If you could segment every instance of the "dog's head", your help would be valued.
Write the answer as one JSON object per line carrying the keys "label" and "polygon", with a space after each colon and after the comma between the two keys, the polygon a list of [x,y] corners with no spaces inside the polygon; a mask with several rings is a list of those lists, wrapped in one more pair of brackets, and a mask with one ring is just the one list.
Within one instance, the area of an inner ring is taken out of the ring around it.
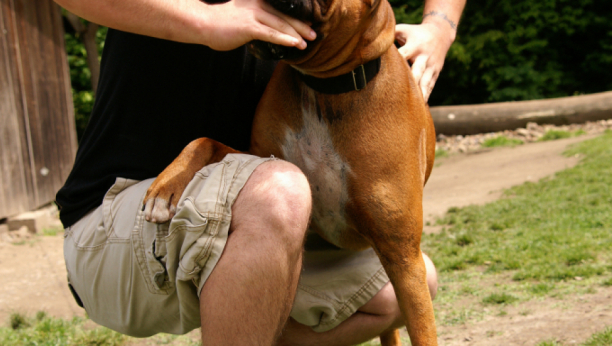
{"label": "dog's head", "polygon": [[333,70],[347,61],[355,59],[362,60],[359,64],[373,59],[379,56],[393,44],[395,20],[391,7],[386,0],[266,0],[275,8],[281,12],[305,22],[312,23],[312,28],[317,34],[317,38],[312,42],[307,42],[308,46],[305,50],[277,45],[261,41],[253,41],[248,44],[249,51],[258,58],[265,59],[283,60],[304,72],[319,72]]}

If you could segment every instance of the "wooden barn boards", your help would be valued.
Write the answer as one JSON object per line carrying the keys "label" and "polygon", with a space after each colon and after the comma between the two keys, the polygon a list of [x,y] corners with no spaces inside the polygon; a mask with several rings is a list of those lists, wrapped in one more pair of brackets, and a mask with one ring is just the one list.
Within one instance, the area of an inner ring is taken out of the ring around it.
{"label": "wooden barn boards", "polygon": [[71,169],[77,146],[69,73],[64,43],[64,34],[60,9],[52,0],[2,0],[0,6],[0,219],[44,205],[54,200],[56,191],[62,186]]}

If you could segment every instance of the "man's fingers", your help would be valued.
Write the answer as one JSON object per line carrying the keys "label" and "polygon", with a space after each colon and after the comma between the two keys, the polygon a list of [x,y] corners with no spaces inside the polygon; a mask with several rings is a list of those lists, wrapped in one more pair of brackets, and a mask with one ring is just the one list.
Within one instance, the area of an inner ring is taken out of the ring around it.
{"label": "man's fingers", "polygon": [[[263,11],[258,14],[257,19],[262,24],[261,33],[264,37],[256,37],[272,43],[290,46],[297,46],[303,40],[299,34],[288,22],[273,14]],[[285,44],[284,42],[288,43],[290,44]]]}
{"label": "man's fingers", "polygon": [[407,44],[399,48],[398,50],[402,57],[406,60],[412,60],[412,59],[416,54],[418,47],[416,44],[411,44],[411,42],[408,42]]}
{"label": "man's fingers", "polygon": [[294,46],[302,49],[306,48],[306,43],[298,32],[286,21],[272,14],[263,11],[259,14],[258,19],[262,25],[259,32],[256,32],[256,37],[254,38],[276,44],[287,46]]}
{"label": "man's fingers", "polygon": [[295,18],[287,16],[284,16],[283,19],[287,21],[291,27],[293,27],[296,32],[303,38],[311,41],[315,39],[316,38],[316,34],[314,30],[307,24]]}
{"label": "man's fingers", "polygon": [[395,38],[398,43],[403,47],[406,43],[413,25],[409,24],[397,24],[396,27],[395,34]]}
{"label": "man's fingers", "polygon": [[295,18],[289,16],[275,9],[269,3],[265,2],[261,5],[264,12],[264,16],[260,20],[265,24],[284,33],[303,41],[303,38],[310,40],[314,40],[316,38],[316,34],[309,25]]}
{"label": "man's fingers", "polygon": [[433,67],[429,67],[425,72],[420,82],[420,87],[425,101],[427,102],[428,99],[432,91],[434,86],[437,79],[438,74]]}
{"label": "man's fingers", "polygon": [[417,85],[421,85],[421,80],[425,71],[428,57],[420,54],[415,60],[412,66],[412,73],[414,77],[417,84]]}

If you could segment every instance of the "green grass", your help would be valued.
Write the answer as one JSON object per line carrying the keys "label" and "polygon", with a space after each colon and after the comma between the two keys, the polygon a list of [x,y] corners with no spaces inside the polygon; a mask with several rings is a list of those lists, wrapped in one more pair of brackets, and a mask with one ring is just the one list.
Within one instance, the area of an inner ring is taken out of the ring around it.
{"label": "green grass", "polygon": [[[529,182],[505,191],[505,198],[483,206],[470,206],[463,208],[453,208],[437,223],[444,226],[441,233],[423,236],[423,249],[431,255],[441,272],[463,271],[485,265],[483,270],[486,274],[509,273],[514,281],[528,280],[537,283],[557,282],[612,274],[612,254],[609,250],[612,246],[612,134],[609,130],[601,137],[581,143],[568,151],[567,155],[581,154],[585,157],[578,166],[558,173],[552,178],[535,183]],[[553,291],[552,287],[535,289],[534,294],[542,294],[543,290]]]}
{"label": "green grass", "polygon": [[586,342],[581,345],[585,346],[607,346],[612,345],[612,327],[608,327],[608,328],[601,332],[592,335]]}
{"label": "green grass", "polygon": [[520,145],[524,143],[522,140],[508,138],[508,137],[501,135],[503,136],[499,136],[485,140],[482,144],[483,147],[498,147],[509,146],[513,147],[517,145]]}
{"label": "green grass", "polygon": [[543,141],[555,140],[559,139],[569,138],[573,135],[570,132],[561,130],[549,130],[538,140]]}
{"label": "green grass", "polygon": [[550,130],[545,133],[539,140],[540,141],[545,141],[561,139],[580,136],[586,134],[586,131],[580,129],[573,132],[566,131],[562,130]]}
{"label": "green grass", "polygon": [[554,340],[549,340],[538,343],[536,346],[563,346],[563,344],[558,341],[553,339]]}
{"label": "green grass", "polygon": [[435,154],[435,158],[440,158],[447,157],[449,156],[449,152],[447,150],[443,149],[439,148],[441,149],[436,149]]}
{"label": "green grass", "polygon": [[493,293],[483,299],[482,302],[486,304],[498,304],[496,305],[505,304],[510,304],[518,300],[518,298],[504,292],[505,293]]}
{"label": "green grass", "polygon": [[0,327],[0,345],[5,346],[126,346],[136,339],[141,345],[144,340],[150,345],[196,346],[201,343],[186,335],[180,335],[159,334],[146,339],[138,339],[126,336],[106,328],[95,325],[87,319],[78,317],[68,320],[48,316],[45,312],[39,311],[33,319],[22,314],[14,313],[10,316],[7,327]]}
{"label": "green grass", "polygon": [[10,316],[10,327],[0,327],[0,345],[7,346],[22,346],[26,345],[39,346],[75,346],[79,345],[114,346],[121,345],[125,341],[126,337],[109,329],[100,327],[96,328],[84,328],[85,319],[76,317],[71,320],[67,320],[49,317],[44,312],[39,312],[35,318],[28,318],[23,315],[15,313]]}
{"label": "green grass", "polygon": [[[583,346],[608,346],[612,345],[612,327],[607,327],[604,331],[593,334],[589,339],[580,345]],[[554,339],[542,341],[535,346],[561,346],[565,345],[565,344]]]}
{"label": "green grass", "polygon": [[42,235],[47,236],[55,236],[59,233],[63,231],[61,228],[44,228],[42,231]]}

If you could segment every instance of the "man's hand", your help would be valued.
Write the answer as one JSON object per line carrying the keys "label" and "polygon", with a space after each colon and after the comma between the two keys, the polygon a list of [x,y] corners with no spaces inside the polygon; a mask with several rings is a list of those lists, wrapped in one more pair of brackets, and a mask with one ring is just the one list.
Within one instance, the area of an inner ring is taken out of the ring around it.
{"label": "man's hand", "polygon": [[412,64],[412,72],[415,79],[422,91],[423,97],[427,101],[442,69],[446,55],[455,38],[458,23],[465,4],[465,0],[426,0],[422,24],[418,25],[398,24],[396,28],[396,39],[401,46],[399,50],[402,56]]}
{"label": "man's hand", "polygon": [[400,24],[396,26],[396,40],[403,46],[398,49],[402,56],[412,64],[412,72],[417,84],[421,88],[424,99],[427,101],[435,84],[444,64],[445,56],[453,41],[448,35],[434,24],[428,23],[417,25]]}
{"label": "man's hand", "polygon": [[214,5],[208,5],[208,10],[204,12],[207,18],[203,21],[210,24],[204,32],[208,33],[206,40],[208,46],[216,50],[230,50],[236,48],[253,40],[259,40],[286,46],[294,46],[300,49],[305,49],[307,45],[303,38],[314,40],[316,36],[315,32],[305,23],[281,13],[262,0],[234,0],[222,4]]}
{"label": "man's hand", "polygon": [[199,0],[131,0],[127,1],[105,0],[54,0],[60,5],[76,15],[98,24],[128,32],[181,42],[206,45],[216,50],[231,50],[253,40],[260,40],[287,46],[294,46],[300,49],[307,48],[304,39],[313,40],[317,34],[306,24],[280,13],[263,0],[234,0],[221,4],[208,4]]}

